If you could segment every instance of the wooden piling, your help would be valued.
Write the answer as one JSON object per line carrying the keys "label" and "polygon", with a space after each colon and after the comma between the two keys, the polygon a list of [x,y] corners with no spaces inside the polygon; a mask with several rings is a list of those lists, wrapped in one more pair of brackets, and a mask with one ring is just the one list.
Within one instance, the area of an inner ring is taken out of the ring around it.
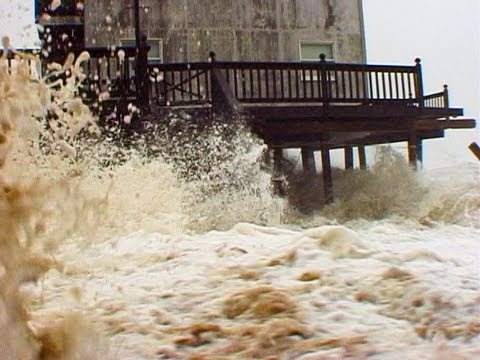
{"label": "wooden piling", "polygon": [[273,148],[273,176],[272,181],[273,189],[274,193],[281,196],[285,195],[285,186],[283,176],[282,166],[283,154],[283,148]]}
{"label": "wooden piling", "polygon": [[303,169],[305,175],[315,175],[316,173],[316,169],[315,158],[313,149],[307,148],[301,148],[302,163]]}
{"label": "wooden piling", "polygon": [[358,151],[360,167],[362,170],[366,170],[367,169],[366,154],[365,146],[358,146]]}
{"label": "wooden piling", "polygon": [[410,166],[414,169],[417,170],[417,163],[419,159],[419,146],[418,148],[419,143],[418,139],[415,133],[411,132],[409,135],[408,144],[408,157]]}
{"label": "wooden piling", "polygon": [[354,167],[354,164],[353,149],[351,146],[347,146],[344,148],[344,152],[345,168],[346,170],[355,168]]}
{"label": "wooden piling", "polygon": [[333,188],[332,173],[329,148],[323,146],[321,150],[322,164],[322,169],[324,188],[325,203],[328,204],[333,201]]}
{"label": "wooden piling", "polygon": [[277,178],[281,176],[282,174],[282,165],[283,153],[283,149],[281,148],[274,148],[273,151],[273,169],[274,177]]}
{"label": "wooden piling", "polygon": [[420,167],[424,166],[423,165],[423,142],[421,138],[417,138],[417,162]]}

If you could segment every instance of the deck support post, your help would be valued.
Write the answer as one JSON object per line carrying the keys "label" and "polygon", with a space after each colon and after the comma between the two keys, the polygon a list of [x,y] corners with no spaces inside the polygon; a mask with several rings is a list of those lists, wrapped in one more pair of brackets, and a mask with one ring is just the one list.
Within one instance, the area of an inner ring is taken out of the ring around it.
{"label": "deck support post", "polygon": [[365,170],[367,169],[366,154],[365,146],[358,146],[358,152],[360,167],[360,169]]}
{"label": "deck support post", "polygon": [[423,166],[423,143],[422,138],[418,138],[417,141],[417,155],[418,163],[421,169]]}
{"label": "deck support post", "polygon": [[350,146],[346,146],[344,149],[344,154],[345,168],[346,170],[355,168],[354,167],[354,165],[353,148]]}
{"label": "deck support post", "polygon": [[301,150],[302,161],[303,171],[305,175],[315,175],[316,173],[316,169],[315,158],[313,149],[303,147]]}
{"label": "deck support post", "polygon": [[284,181],[282,177],[282,172],[283,148],[274,147],[273,150],[273,176],[272,180],[273,186],[273,191],[275,194],[284,195],[285,193],[285,186]]}
{"label": "deck support post", "polygon": [[322,147],[321,149],[322,165],[322,169],[324,188],[325,203],[328,204],[333,201],[333,188],[332,173],[330,157],[330,151],[328,147]]}
{"label": "deck support post", "polygon": [[275,147],[273,150],[273,172],[275,177],[278,177],[282,175],[282,165],[283,153],[283,149],[281,148]]}
{"label": "deck support post", "polygon": [[422,156],[421,152],[422,150],[422,146],[421,139],[418,138],[414,132],[409,133],[408,146],[408,157],[410,166],[415,170],[419,169],[418,168],[418,162],[421,161]]}

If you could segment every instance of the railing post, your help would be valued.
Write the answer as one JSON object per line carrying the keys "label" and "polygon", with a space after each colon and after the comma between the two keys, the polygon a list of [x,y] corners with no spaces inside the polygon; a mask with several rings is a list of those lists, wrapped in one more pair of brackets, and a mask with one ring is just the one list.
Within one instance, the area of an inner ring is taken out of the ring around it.
{"label": "railing post", "polygon": [[445,108],[449,108],[449,100],[448,85],[446,84],[445,83],[443,92],[444,106]]}
{"label": "railing post", "polygon": [[327,73],[327,72],[325,68],[326,60],[325,62],[326,55],[322,53],[319,55],[320,61],[320,77],[322,93],[321,96],[322,104],[325,114],[328,110],[328,104],[329,100],[328,87],[327,80],[328,82]]}
{"label": "railing post", "polygon": [[210,92],[212,108],[214,114],[232,115],[235,113],[238,106],[236,97],[232,92],[221,70],[216,63],[216,55],[213,51],[209,53],[209,61],[211,64],[209,78],[211,91]]}
{"label": "railing post", "polygon": [[147,37],[144,35],[142,35],[140,45],[137,51],[137,58],[136,89],[138,105],[144,112],[148,112],[150,103],[149,100],[150,91],[149,86],[148,61],[148,57],[149,47],[147,41]]}
{"label": "railing post", "polygon": [[208,57],[209,62],[213,63],[216,62],[216,53],[214,51],[210,51],[212,52],[209,52],[209,59]]}
{"label": "railing post", "polygon": [[421,61],[421,59],[416,57],[415,61],[416,65],[415,66],[416,70],[415,79],[415,90],[419,108],[424,108],[424,102],[423,83]]}

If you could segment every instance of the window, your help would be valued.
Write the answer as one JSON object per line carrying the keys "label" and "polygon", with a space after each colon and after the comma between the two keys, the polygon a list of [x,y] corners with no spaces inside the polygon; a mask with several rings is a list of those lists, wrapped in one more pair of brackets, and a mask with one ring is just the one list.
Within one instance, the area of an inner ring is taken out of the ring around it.
{"label": "window", "polygon": [[[320,60],[319,56],[323,53],[327,62],[334,62],[334,44],[331,42],[300,42],[299,45],[300,62],[319,62]],[[305,77],[304,81],[318,81],[318,74],[316,73],[311,76],[307,73]],[[335,81],[335,77],[333,73],[328,72],[328,81]]]}
{"label": "window", "polygon": [[[162,39],[158,38],[153,38],[151,39],[147,39],[147,42],[150,47],[150,49],[148,53],[148,59],[149,61],[158,62],[163,62],[163,43]],[[135,47],[136,42],[135,39],[121,39],[120,42],[121,46],[131,47]]]}
{"label": "window", "polygon": [[318,42],[300,42],[299,46],[300,54],[300,61],[310,62],[313,61],[319,61],[319,55],[323,53],[326,57],[326,61],[334,61],[334,43]]}

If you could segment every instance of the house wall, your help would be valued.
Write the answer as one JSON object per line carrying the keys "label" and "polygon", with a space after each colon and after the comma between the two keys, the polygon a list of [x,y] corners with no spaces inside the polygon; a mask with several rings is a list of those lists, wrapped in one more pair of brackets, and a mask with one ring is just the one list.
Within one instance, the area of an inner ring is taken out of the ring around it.
{"label": "house wall", "polygon": [[[334,43],[335,60],[339,62],[362,62],[365,56],[361,13],[361,0],[170,0],[140,0],[140,4],[149,5],[148,14],[142,12],[141,19],[142,30],[150,38],[162,38],[164,46],[163,53],[166,62],[185,61],[203,61],[207,59],[209,51],[215,51],[218,60],[287,61],[299,61],[299,41],[321,41]],[[134,38],[133,0],[85,0],[85,33],[87,46],[97,46],[120,45],[120,38]]]}

